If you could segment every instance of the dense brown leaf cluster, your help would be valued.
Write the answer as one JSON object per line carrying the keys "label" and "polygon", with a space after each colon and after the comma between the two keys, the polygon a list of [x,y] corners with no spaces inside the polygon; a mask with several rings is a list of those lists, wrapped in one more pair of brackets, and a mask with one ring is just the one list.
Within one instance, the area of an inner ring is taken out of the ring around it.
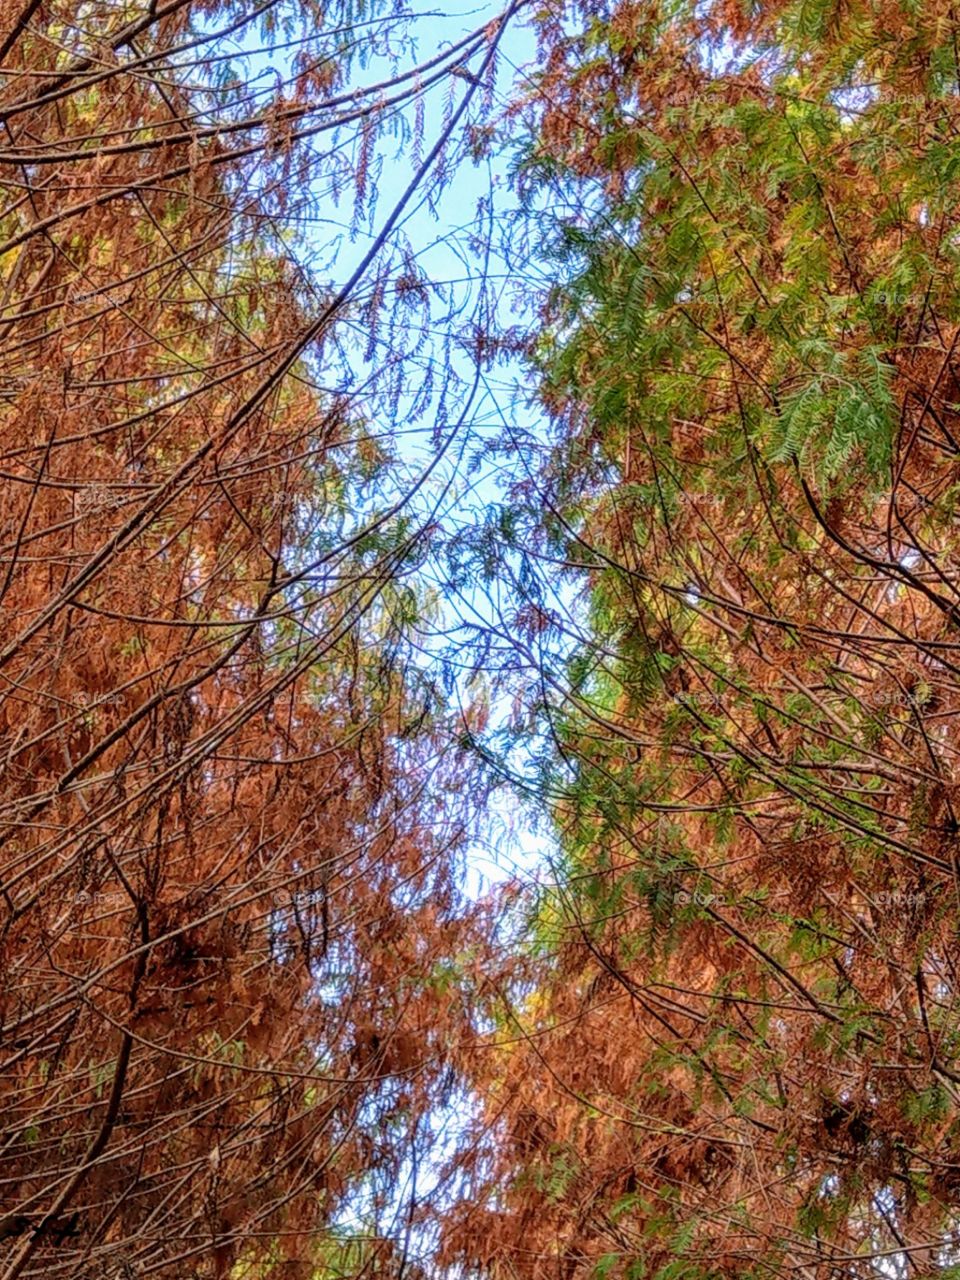
{"label": "dense brown leaf cluster", "polygon": [[[412,536],[395,536],[391,512],[360,501],[353,475],[375,471],[381,449],[352,419],[346,399],[316,385],[317,351],[349,294],[318,299],[275,234],[301,137],[364,122],[385,91],[335,96],[337,41],[310,43],[321,17],[305,7],[295,80],[271,99],[233,102],[204,75],[236,39],[256,42],[253,10],[173,1],[147,5],[31,3],[0,18],[0,265],[0,1277],[313,1276],[321,1266],[402,1273],[424,1116],[453,1085],[448,1073],[469,1026],[457,980],[438,967],[468,943],[452,878],[470,804],[446,805],[458,755],[433,737],[431,700],[405,666],[395,584]],[[400,77],[400,95],[419,92],[430,70]]]}
{"label": "dense brown leaf cluster", "polygon": [[956,299],[959,218],[954,181],[960,113],[957,17],[948,4],[665,6],[582,6],[582,25],[545,19],[545,70],[527,104],[540,136],[527,172],[552,186],[579,274],[551,300],[541,354],[546,402],[562,428],[562,445],[534,492],[570,563],[589,571],[591,611],[565,701],[551,700],[553,727],[574,779],[557,808],[566,854],[540,928],[557,955],[552,979],[512,1014],[528,1042],[503,1068],[494,1105],[502,1123],[488,1179],[451,1233],[451,1253],[521,1277],[926,1277],[955,1266],[960,1153],[957,1001],[959,746],[957,495],[960,385]]}

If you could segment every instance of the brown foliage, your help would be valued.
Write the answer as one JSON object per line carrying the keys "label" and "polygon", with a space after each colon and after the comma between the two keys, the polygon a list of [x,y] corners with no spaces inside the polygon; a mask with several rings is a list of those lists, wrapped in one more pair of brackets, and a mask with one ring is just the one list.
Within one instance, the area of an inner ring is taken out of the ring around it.
{"label": "brown foliage", "polygon": [[[577,627],[591,674],[548,704],[569,770],[557,809],[566,848],[540,922],[540,944],[553,950],[551,979],[511,1010],[517,1042],[483,1120],[500,1125],[474,1196],[451,1226],[449,1254],[512,1276],[745,1277],[926,1277],[957,1260],[957,816],[957,440],[956,250],[960,209],[942,168],[954,153],[958,116],[957,14],[946,4],[620,5],[543,14],[544,70],[525,106],[536,126],[543,172],[583,274],[549,299],[543,360],[545,404],[560,427],[561,446],[528,482],[560,553],[588,577],[594,614],[562,616],[567,638]],[[495,1246],[473,1248],[488,1214],[496,1213]]]}
{"label": "brown foliage", "polygon": [[[305,36],[294,94],[213,120],[198,61],[217,51],[214,27],[242,29],[251,15],[173,0],[145,6],[32,4],[3,18],[0,382],[0,761],[0,1276],[88,1277],[269,1275],[308,1276],[333,1250],[345,1205],[364,1228],[357,1268],[401,1269],[391,1188],[469,1028],[457,986],[434,981],[435,964],[467,943],[452,878],[466,810],[452,817],[443,801],[457,753],[438,756],[429,714],[412,704],[398,632],[381,600],[404,554],[384,537],[373,555],[358,553],[348,536],[314,555],[318,535],[347,524],[353,465],[378,456],[338,398],[316,388],[312,361],[349,289],[331,305],[317,298],[272,232],[300,137],[357,120],[367,165],[373,97],[334,98],[336,73]],[[413,72],[399,79],[401,97],[423,82]],[[309,6],[301,15],[307,32],[320,27]]]}

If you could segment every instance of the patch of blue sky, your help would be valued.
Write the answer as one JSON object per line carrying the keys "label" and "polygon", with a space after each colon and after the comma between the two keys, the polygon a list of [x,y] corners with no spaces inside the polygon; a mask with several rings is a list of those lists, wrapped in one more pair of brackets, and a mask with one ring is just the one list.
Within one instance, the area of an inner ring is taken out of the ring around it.
{"label": "patch of blue sky", "polygon": [[[389,440],[396,452],[387,485],[355,496],[355,507],[339,512],[328,535],[339,540],[362,526],[372,512],[404,500],[405,517],[432,529],[431,545],[441,549],[457,537],[474,535],[507,498],[525,467],[535,483],[539,454],[548,447],[548,428],[533,400],[527,374],[517,359],[484,360],[483,335],[511,330],[524,334],[536,329],[536,294],[547,284],[537,258],[540,210],[518,211],[508,172],[509,150],[472,158],[464,121],[435,173],[413,194],[324,350],[307,356],[310,375],[320,388],[349,396],[364,435]],[[470,62],[429,89],[421,99],[397,106],[369,159],[369,173],[360,200],[353,179],[365,141],[362,127],[332,133],[301,184],[285,194],[286,216],[275,220],[274,231],[298,262],[305,289],[319,303],[335,294],[363,260],[390,210],[482,63],[482,46]],[[432,595],[433,611],[416,636],[425,668],[456,650],[453,701],[462,704],[488,698],[488,735],[501,733],[514,711],[509,682],[490,679],[470,659],[471,641],[486,633],[498,634],[504,651],[511,644],[511,589],[503,580],[486,587],[454,575],[443,555],[429,556],[417,568],[421,585]],[[467,859],[463,888],[474,897],[510,877],[538,875],[553,847],[553,836],[513,790],[496,792]],[[496,15],[498,7],[404,14],[402,22],[357,51],[350,84],[336,93],[366,101],[365,86],[386,82],[404,66],[434,58]],[[244,28],[220,54],[222,88],[246,114],[253,113],[291,77],[298,36],[281,22],[271,32]],[[533,33],[516,18],[504,37],[490,78],[476,92],[475,122],[497,118],[534,54]],[[420,282],[423,305],[406,311],[378,304],[401,276]],[[576,610],[576,592],[546,576],[537,591],[559,617]],[[522,443],[520,455],[507,462],[498,446],[507,435]],[[331,181],[331,166],[344,172],[341,188]],[[509,766],[523,774],[524,762],[513,759]],[[323,547],[303,548],[307,560]],[[562,645],[554,664],[562,667]]]}

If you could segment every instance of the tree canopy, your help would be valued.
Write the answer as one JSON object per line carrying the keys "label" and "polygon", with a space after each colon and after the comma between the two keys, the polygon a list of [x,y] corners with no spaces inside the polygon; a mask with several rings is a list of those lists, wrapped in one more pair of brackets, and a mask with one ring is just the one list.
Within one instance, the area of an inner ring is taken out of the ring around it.
{"label": "tree canopy", "polygon": [[[960,22],[948,0],[511,4],[464,16],[379,6],[31,0],[0,18],[0,542],[0,1277],[316,1280],[371,1275],[513,1280],[850,1280],[960,1275],[960,1024],[958,1000],[957,575]],[[473,864],[504,803],[522,804],[549,837],[537,863],[479,889]]]}

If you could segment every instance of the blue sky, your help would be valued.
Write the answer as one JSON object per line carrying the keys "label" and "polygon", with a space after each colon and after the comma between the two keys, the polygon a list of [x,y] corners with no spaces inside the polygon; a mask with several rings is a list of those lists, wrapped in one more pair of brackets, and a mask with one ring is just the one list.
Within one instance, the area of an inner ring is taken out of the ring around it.
{"label": "blue sky", "polygon": [[[351,378],[370,431],[394,435],[399,457],[390,474],[396,493],[413,484],[435,458],[437,438],[463,415],[452,444],[417,500],[422,511],[439,500],[438,520],[447,536],[479,524],[517,478],[515,461],[508,467],[489,450],[507,426],[526,439],[545,440],[547,428],[531,400],[524,372],[516,362],[499,363],[477,379],[475,361],[450,338],[472,322],[529,328],[535,319],[523,290],[530,263],[507,265],[499,238],[516,203],[508,179],[509,150],[476,164],[461,151],[462,136],[454,140],[446,182],[417,191],[390,238],[396,278],[401,247],[432,287],[431,314],[369,342],[369,319],[356,306],[338,353],[328,349],[319,381],[330,386]],[[469,86],[464,78],[447,76],[423,95],[421,109],[411,103],[393,117],[390,130],[373,145],[363,202],[349,184],[337,194],[328,181],[338,162],[328,134],[309,144],[317,157],[309,179],[290,192],[291,216],[281,230],[286,247],[298,259],[311,292],[326,297],[350,278],[452,107]],[[543,871],[553,844],[548,832],[538,829],[506,787],[497,793],[468,856],[465,888],[472,896],[514,874],[526,876]],[[499,5],[485,5],[410,16],[405,36],[360,49],[351,68],[348,88],[378,83],[454,45],[498,13]],[[298,32],[261,28],[240,31],[220,76],[256,96],[272,94],[289,75]],[[498,620],[498,586],[488,596],[468,584],[450,584],[443,564],[429,561],[421,567],[421,583],[434,585],[434,633],[422,636],[426,663],[461,622],[478,625]],[[516,19],[501,41],[494,78],[475,95],[471,115],[495,121],[534,55],[534,34]],[[487,698],[492,731],[510,715],[510,696],[485,693],[483,676],[460,680],[453,699]],[[374,389],[390,352],[407,345],[406,361],[391,393]],[[334,142],[344,149],[345,169],[356,166],[362,139],[353,129]],[[479,67],[482,50],[469,65]]]}

